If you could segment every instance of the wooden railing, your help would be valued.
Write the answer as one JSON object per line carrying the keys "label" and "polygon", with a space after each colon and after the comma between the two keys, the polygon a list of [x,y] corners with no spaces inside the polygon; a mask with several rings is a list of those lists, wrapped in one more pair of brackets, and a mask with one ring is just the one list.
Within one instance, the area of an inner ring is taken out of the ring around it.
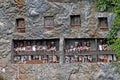
{"label": "wooden railing", "polygon": [[80,52],[76,51],[72,51],[65,53],[65,63],[81,62],[108,62],[117,61],[117,58],[114,51],[108,50],[104,51],[84,51]]}
{"label": "wooden railing", "polygon": [[[64,60],[66,64],[66,57],[69,57],[71,59],[72,57],[75,59],[71,60],[70,59],[68,63],[77,62],[99,62],[100,60],[99,56],[101,55],[105,56],[106,54],[107,56],[110,55],[115,56],[115,52],[110,50],[106,50],[108,51],[82,51],[80,52],[76,51],[72,51],[65,53],[67,52],[64,53],[65,57],[65,60]],[[13,60],[14,58],[20,56],[18,57],[27,56],[47,56],[47,58],[45,58],[47,61],[46,63],[50,63],[48,62],[52,63],[52,60],[50,60],[51,55],[52,57],[55,56],[57,57],[57,61],[56,61],[58,64],[60,57],[60,52],[58,51],[23,51],[19,52],[14,52],[13,55]],[[39,63],[37,64],[41,63],[45,63],[43,62],[44,60],[44,57],[43,60],[39,61],[41,60],[33,60],[35,59],[31,60],[26,60],[26,64],[29,63],[34,64],[35,63]],[[79,58],[80,60],[79,56],[80,57],[81,55],[83,60],[80,61]],[[91,61],[87,58],[85,57],[89,57],[90,55]],[[17,61],[19,62],[22,60],[20,59]],[[103,59],[102,61],[104,62],[106,60]],[[107,61],[105,62],[109,62],[111,61]],[[113,61],[115,60],[110,60]]]}
{"label": "wooden railing", "polygon": [[[18,52],[14,52],[12,56],[13,60],[12,62],[14,63],[21,64],[25,64],[23,63],[28,64],[36,64],[49,63],[59,63],[59,59],[60,55],[59,57],[59,51],[20,51]],[[32,57],[35,57],[36,56],[38,57],[37,59],[33,58],[32,60]],[[39,58],[40,57],[41,55],[41,58]],[[23,58],[24,56],[24,60]]]}
{"label": "wooden railing", "polygon": [[78,52],[80,51],[74,51],[66,52],[65,55],[96,55],[94,54],[101,55],[106,55],[115,54],[115,52],[111,50],[108,50],[104,51],[84,51]]}
{"label": "wooden railing", "polygon": [[59,55],[59,51],[22,51],[18,52],[16,52],[15,51],[14,56],[23,56],[36,55]]}

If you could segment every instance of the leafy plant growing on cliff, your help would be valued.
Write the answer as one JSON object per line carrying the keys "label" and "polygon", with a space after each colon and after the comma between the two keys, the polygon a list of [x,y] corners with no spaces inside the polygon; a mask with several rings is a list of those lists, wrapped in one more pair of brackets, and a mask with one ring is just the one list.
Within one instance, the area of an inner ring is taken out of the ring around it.
{"label": "leafy plant growing on cliff", "polygon": [[107,37],[108,41],[108,43],[113,50],[115,51],[119,58],[120,58],[120,36],[119,38],[117,34],[120,29],[120,0],[95,0],[96,2],[96,8],[98,11],[102,11],[111,12],[115,14],[115,17],[112,24],[111,28]]}

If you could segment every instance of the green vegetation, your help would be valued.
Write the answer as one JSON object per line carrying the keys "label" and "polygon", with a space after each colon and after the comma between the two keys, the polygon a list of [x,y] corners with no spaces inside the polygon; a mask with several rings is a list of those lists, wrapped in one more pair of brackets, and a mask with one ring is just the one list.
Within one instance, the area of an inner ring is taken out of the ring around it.
{"label": "green vegetation", "polygon": [[97,11],[111,12],[115,14],[115,17],[112,24],[111,28],[107,37],[108,41],[108,43],[113,50],[115,51],[119,58],[120,58],[120,37],[118,37],[117,33],[120,29],[120,0],[95,0],[96,2],[96,7]]}

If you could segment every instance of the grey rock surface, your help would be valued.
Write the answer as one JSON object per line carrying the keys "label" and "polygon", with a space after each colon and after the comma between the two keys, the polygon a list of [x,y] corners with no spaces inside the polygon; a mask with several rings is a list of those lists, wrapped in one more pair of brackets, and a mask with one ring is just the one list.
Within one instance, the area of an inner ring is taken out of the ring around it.
{"label": "grey rock surface", "polygon": [[113,67],[112,64],[105,64],[93,63],[89,64],[91,63],[84,64],[74,63],[72,64],[51,64],[37,65],[33,65],[31,64],[27,65],[23,64],[15,65],[0,65],[0,71],[1,75],[7,77],[5,78],[10,78],[7,80],[120,80],[120,78],[119,74],[114,71],[118,68],[117,67]]}
{"label": "grey rock surface", "polygon": [[[93,0],[74,0],[76,1],[70,0],[63,0],[60,2],[58,1],[54,2],[50,2],[47,0],[0,0],[0,45],[0,59],[1,57],[0,63],[8,62],[8,64],[11,59],[12,50],[12,40],[15,39],[43,39],[60,38],[60,36],[63,36],[65,38],[103,38],[107,36],[108,31],[100,31],[98,25],[98,17],[107,17],[108,19],[108,26],[110,27],[112,21],[114,17],[115,16],[111,13],[109,13],[103,12],[105,13],[97,12],[95,11],[94,2]],[[54,16],[54,26],[52,30],[46,30],[46,29],[44,25],[44,17],[46,16]],[[70,25],[70,16],[73,15],[80,15],[81,21],[81,26],[75,28]],[[26,28],[25,33],[19,33],[17,32],[17,28],[16,19],[18,19],[19,18],[24,18],[25,20],[25,26]]]}

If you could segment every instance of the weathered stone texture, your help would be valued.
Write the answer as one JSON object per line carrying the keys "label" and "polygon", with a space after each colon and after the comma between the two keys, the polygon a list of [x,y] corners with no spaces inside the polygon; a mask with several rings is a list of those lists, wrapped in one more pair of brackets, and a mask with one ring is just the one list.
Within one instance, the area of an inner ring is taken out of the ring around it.
{"label": "weathered stone texture", "polygon": [[[61,35],[66,38],[100,38],[105,37],[108,32],[108,31],[103,32],[99,31],[97,18],[100,17],[108,17],[108,21],[109,27],[110,27],[112,19],[113,19],[113,14],[109,13],[102,13],[96,12],[94,8],[94,4],[93,0],[74,0],[76,1],[69,0],[65,0],[62,2],[56,1],[58,2],[49,2],[46,0],[0,0],[0,45],[1,43],[0,50],[0,55],[2,55],[1,58],[4,57],[9,57],[6,59],[0,60],[0,62],[3,61],[7,62],[6,60],[10,59],[10,56],[12,52],[11,48],[12,43],[12,39],[39,39],[56,38],[60,38]],[[52,30],[48,31],[47,32],[44,26],[44,16],[54,16],[54,27]],[[80,15],[81,19],[81,27],[77,28],[72,28],[70,25],[70,15]],[[26,28],[25,33],[18,33],[16,29],[17,25],[16,24],[16,19],[18,19],[19,18],[24,18],[25,20],[25,26]]]}
{"label": "weathered stone texture", "polygon": [[0,65],[0,74],[6,78],[8,80],[120,80],[120,78],[119,74],[114,71],[118,68],[116,67],[111,66],[113,65],[107,64],[101,64],[97,63],[91,64],[87,63],[89,64],[80,64],[76,63],[74,64],[52,64],[36,65],[23,65],[25,64],[19,65]]}
{"label": "weathered stone texture", "polygon": [[[99,31],[98,27],[98,17],[108,17],[108,22],[109,28],[114,17],[112,13],[103,13],[95,12],[93,0],[63,0],[59,3],[60,0],[56,2],[49,2],[46,0],[0,0],[0,64],[4,64],[6,63],[8,65],[0,65],[0,75],[1,75],[8,80],[120,80],[120,78],[118,74],[114,72],[115,68],[110,66],[111,65],[105,64],[100,65],[98,64],[54,64],[34,65],[14,65],[10,64],[11,60],[12,48],[12,40],[15,39],[33,39],[52,38],[60,38],[61,36],[65,38],[101,38],[106,36],[107,32],[103,32]],[[44,16],[54,16],[54,28],[50,31],[45,32],[44,23]],[[16,29],[16,19],[18,18],[23,18],[25,19],[26,29],[26,33],[18,33]],[[80,15],[81,19],[81,27],[80,27],[76,29],[71,27],[70,24],[70,15]],[[61,49],[61,51],[63,47],[62,45]]]}

